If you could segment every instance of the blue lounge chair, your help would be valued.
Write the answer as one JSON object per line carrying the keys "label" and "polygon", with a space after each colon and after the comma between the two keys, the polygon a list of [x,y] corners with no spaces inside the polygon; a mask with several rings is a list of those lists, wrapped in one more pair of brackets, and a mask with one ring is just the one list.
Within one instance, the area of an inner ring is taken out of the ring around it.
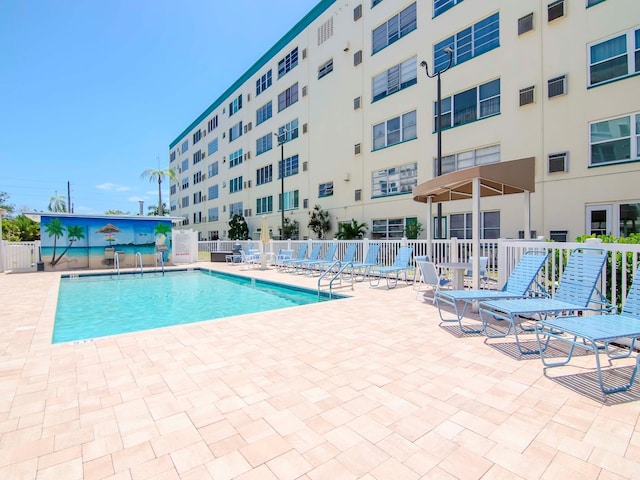
{"label": "blue lounge chair", "polygon": [[[420,275],[419,281],[417,285],[416,298],[417,298],[421,291],[421,284],[431,288],[433,292],[432,302],[435,304],[437,296],[441,288],[451,285],[451,280],[445,278],[441,278],[434,263],[427,260],[420,260],[416,262]],[[425,291],[424,297],[426,300],[427,296]]]}
{"label": "blue lounge chair", "polygon": [[316,271],[320,272],[325,268],[335,262],[335,257],[337,249],[337,243],[331,243],[328,247],[323,258],[313,262],[308,262],[301,266],[306,269],[310,272]]}
{"label": "blue lounge chair", "polygon": [[288,263],[288,269],[289,273],[296,273],[308,263],[317,261],[321,250],[322,245],[318,243],[314,244],[308,258],[299,260],[294,260]]}
{"label": "blue lounge chair", "polygon": [[287,249],[280,249],[278,252],[274,261],[274,265],[278,268],[282,268],[284,262],[292,259],[293,254],[293,250]]}
{"label": "blue lounge chair", "polygon": [[289,267],[291,263],[297,261],[302,260],[305,258],[307,251],[307,247],[308,247],[307,243],[302,243],[298,248],[296,256],[289,259],[283,259],[280,265],[280,271],[286,271]]}
{"label": "blue lounge chair", "polygon": [[[395,288],[401,273],[404,273],[404,279],[407,284],[408,282],[408,269],[413,251],[413,247],[409,246],[401,246],[397,254],[393,265],[386,267],[382,266],[374,267],[370,270],[369,278],[370,286],[375,287],[379,286],[380,281],[382,277],[386,278],[387,288]],[[391,279],[393,276],[393,283],[391,283]]]}
{"label": "blue lounge chair", "polygon": [[[617,359],[630,357],[634,350],[635,342],[640,335],[640,269],[637,269],[621,313],[617,314],[579,316],[561,316],[536,323],[536,334],[540,351],[540,357],[545,368],[566,365],[571,359],[576,346],[593,353],[595,357],[597,374],[600,387],[604,395],[628,390],[632,386],[639,367],[640,355],[636,354],[636,360],[627,384],[607,387],[604,383],[600,355],[602,350],[599,346],[604,345],[604,351],[609,359]],[[552,338],[571,345],[566,358],[560,361],[550,362],[544,356],[549,342]],[[620,353],[612,353],[610,349],[611,343],[615,341],[620,347],[622,338],[631,339],[627,350]]]}
{"label": "blue lounge chair", "polygon": [[370,244],[368,249],[367,254],[363,262],[353,262],[352,271],[353,276],[354,274],[354,280],[359,281],[364,281],[365,278],[369,276],[370,268],[377,266],[377,260],[381,246],[380,244]]}
{"label": "blue lounge chair", "polygon": [[[513,331],[518,349],[521,354],[538,354],[539,350],[523,349],[518,338],[518,330],[525,332],[533,332],[534,328],[524,328],[520,322],[524,319],[535,319],[544,320],[551,316],[556,316],[560,314],[589,310],[596,310],[600,311],[611,309],[611,305],[595,286],[601,275],[608,253],[602,249],[580,248],[573,251],[562,274],[558,287],[553,298],[531,298],[489,301],[480,303],[479,308],[480,318],[483,324],[483,331],[488,338],[505,337]],[[509,323],[506,333],[499,331],[490,325],[491,321]]]}
{"label": "blue lounge chair", "polygon": [[[537,276],[548,257],[547,251],[531,250],[524,254],[510,275],[502,290],[467,289],[459,290],[439,291],[435,296],[435,303],[438,309],[440,317],[443,322],[458,322],[461,331],[468,334],[481,332],[482,328],[469,328],[462,324],[462,320],[468,306],[476,301],[487,300],[499,300],[523,298],[527,296],[545,294],[546,290],[535,280]],[[442,310],[442,303],[453,307],[455,314],[454,318],[444,318]]]}

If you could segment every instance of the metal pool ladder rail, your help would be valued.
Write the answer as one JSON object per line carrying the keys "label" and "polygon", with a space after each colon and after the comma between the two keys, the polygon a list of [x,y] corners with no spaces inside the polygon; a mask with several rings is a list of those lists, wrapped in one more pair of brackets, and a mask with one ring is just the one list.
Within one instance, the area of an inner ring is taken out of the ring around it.
{"label": "metal pool ladder rail", "polygon": [[159,263],[162,269],[162,274],[164,277],[165,272],[163,254],[163,252],[157,252],[157,263]]}
{"label": "metal pool ladder rail", "polygon": [[[138,252],[135,254],[136,262],[134,263],[139,263],[140,270],[141,275],[142,277],[144,273],[143,271],[143,267],[142,256],[140,252]],[[139,259],[139,262],[138,261]]]}
{"label": "metal pool ladder rail", "polygon": [[[322,286],[322,280],[332,274],[334,275],[327,280],[329,280],[327,284],[329,288],[329,298],[332,298],[333,285],[335,281],[339,281],[339,286],[342,286],[342,279],[345,274],[345,269],[349,267],[353,268],[353,262],[348,262],[344,264],[339,260],[336,260],[329,268],[322,273],[318,279],[318,296],[320,297],[321,290]],[[353,282],[354,284],[353,272],[351,272],[348,277],[350,281],[351,290],[353,290]],[[337,271],[334,273],[334,267],[338,267]]]}
{"label": "metal pool ladder rail", "polygon": [[114,251],[114,268],[116,271],[118,275],[120,275],[119,256],[117,251]]}

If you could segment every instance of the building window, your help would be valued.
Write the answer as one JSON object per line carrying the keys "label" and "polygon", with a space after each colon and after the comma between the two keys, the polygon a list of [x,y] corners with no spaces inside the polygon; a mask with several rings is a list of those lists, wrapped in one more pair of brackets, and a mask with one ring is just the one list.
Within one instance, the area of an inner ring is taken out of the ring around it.
{"label": "building window", "polygon": [[208,168],[208,177],[210,178],[218,174],[219,171],[218,166],[218,161],[214,161]]}
{"label": "building window", "polygon": [[266,135],[256,140],[256,155],[259,155],[263,153],[272,149],[272,143],[273,135],[271,132]]}
{"label": "building window", "polygon": [[195,192],[193,195],[193,203],[194,205],[198,204],[202,202],[202,193],[200,192]]}
{"label": "building window", "polygon": [[256,185],[261,185],[272,181],[272,165],[267,165],[256,170]]}
{"label": "building window", "polygon": [[401,90],[409,87],[417,83],[417,63],[416,56],[401,63],[374,77],[372,81],[372,101],[375,102]]}
{"label": "building window", "polygon": [[233,141],[241,136],[243,132],[242,127],[242,121],[240,121],[240,122],[229,129],[229,142]]}
{"label": "building window", "polygon": [[568,76],[564,75],[548,80],[548,99],[556,96],[562,95],[567,93],[567,77]]}
{"label": "building window", "polygon": [[529,13],[529,14],[522,17],[518,19],[518,35],[521,35],[529,31],[533,30],[533,12]]}
{"label": "building window", "polygon": [[362,190],[360,189],[356,189],[354,192],[354,201],[361,201],[362,197]]}
{"label": "building window", "polygon": [[198,163],[202,160],[202,152],[200,151],[198,151],[193,154],[193,163],[194,165]]}
{"label": "building window", "polygon": [[416,13],[416,3],[414,2],[398,14],[392,17],[387,21],[372,31],[372,46],[373,44],[372,54],[374,54],[408,34],[417,28]]}
{"label": "building window", "polygon": [[242,216],[243,214],[243,203],[241,202],[237,202],[229,205],[229,218],[231,218],[235,215]]}
{"label": "building window", "polygon": [[354,21],[356,21],[362,17],[362,4],[358,4],[354,9],[353,14]]}
{"label": "building window", "polygon": [[438,43],[434,47],[434,72],[442,71],[449,64],[449,55],[444,50],[448,47],[453,48],[453,54],[452,65],[457,65],[489,51],[495,48],[499,47],[499,13],[496,13],[463,30],[462,30]]}
{"label": "building window", "polygon": [[548,17],[548,22],[552,21],[563,16],[564,16],[564,0],[556,0],[556,1],[549,3],[547,7]]}
{"label": "building window", "polygon": [[588,8],[592,6],[596,5],[605,1],[606,0],[587,0],[587,4],[586,7]]}
{"label": "building window", "polygon": [[[298,189],[293,191],[287,192],[284,193],[284,210],[293,210],[299,208],[299,193]],[[283,210],[283,198],[282,194],[278,194],[279,202],[279,210]]]}
{"label": "building window", "polygon": [[396,218],[394,219],[377,219],[372,221],[372,227],[371,231],[372,239],[385,239],[402,238],[404,233],[404,218]]}
{"label": "building window", "polygon": [[189,206],[189,197],[187,196],[183,196],[181,200],[181,207],[184,208]]}
{"label": "building window", "polygon": [[[284,159],[285,178],[293,175],[298,174],[299,168],[299,157],[297,154],[290,157]],[[278,161],[278,179],[282,178],[282,161]]]}
{"label": "building window", "polygon": [[284,58],[279,61],[278,66],[278,78],[280,78],[297,66],[298,62],[298,48],[296,47],[288,54]]}
{"label": "building window", "polygon": [[319,195],[318,193],[319,198],[331,196],[333,196],[333,182],[326,182],[328,183],[323,183],[319,185]]}
{"label": "building window", "polygon": [[233,99],[229,104],[229,117],[230,117],[239,111],[242,107],[242,94],[239,94],[237,98]]}
{"label": "building window", "polygon": [[298,138],[298,119],[295,119],[281,127],[278,128],[278,143],[285,143],[297,138]]}
{"label": "building window", "polygon": [[208,221],[210,222],[219,221],[219,212],[218,207],[213,207],[208,209]]}
{"label": "building window", "polygon": [[414,186],[417,186],[417,162],[405,165],[393,167],[372,172],[372,198],[382,197],[403,194],[411,193]]}
{"label": "building window", "polygon": [[640,112],[604,121],[590,123],[590,166],[597,166],[622,162],[633,159],[634,160],[638,159],[639,154],[638,150],[640,146]]}
{"label": "building window", "polygon": [[204,178],[202,174],[202,172],[198,171],[193,176],[193,183],[194,185],[199,183],[204,180]]}
{"label": "building window", "polygon": [[232,168],[241,164],[242,164],[243,160],[243,149],[239,149],[239,150],[232,152],[229,156],[229,168]]}
{"label": "building window", "polygon": [[[445,156],[442,157],[441,174],[451,173],[458,170],[476,166],[500,162],[500,144],[471,150],[465,151]],[[433,177],[437,176],[437,159],[434,157],[434,162]]]}
{"label": "building window", "polygon": [[189,166],[189,161],[190,160],[186,159],[182,161],[181,170],[181,172],[184,172],[188,170]]}
{"label": "building window", "polygon": [[454,6],[462,2],[464,0],[433,0],[433,16],[434,18],[441,14],[450,9]]}
{"label": "building window", "polygon": [[522,106],[534,103],[534,99],[535,87],[531,86],[520,90],[519,95],[519,105]]}
{"label": "building window", "polygon": [[186,140],[182,143],[181,148],[181,153],[183,153],[187,152],[188,148],[188,140]]}
{"label": "building window", "polygon": [[177,192],[177,184],[174,184],[170,186],[170,195],[175,195]]}
{"label": "building window", "polygon": [[208,143],[208,155],[212,155],[214,153],[218,150],[218,138],[215,138],[215,139]]}
{"label": "building window", "polygon": [[[460,214],[450,214],[450,237],[455,237],[459,239],[472,239],[472,213],[462,213]],[[500,238],[500,211],[490,211],[488,212],[481,212],[481,220],[480,231],[482,239],[496,239]]]}
{"label": "building window", "polygon": [[273,196],[266,196],[268,197],[256,198],[256,213],[257,215],[269,213],[273,212]]}
{"label": "building window", "polygon": [[193,139],[192,143],[195,145],[198,141],[199,142],[202,136],[200,129],[193,134]]}
{"label": "building window", "polygon": [[208,121],[208,132],[210,132],[216,128],[217,128],[218,124],[218,117],[216,114],[213,118]]}
{"label": "building window", "polygon": [[272,85],[272,71],[270,68],[266,73],[256,80],[256,96],[260,94]]}
{"label": "building window", "polygon": [[234,178],[229,181],[229,191],[230,193],[234,193],[242,190],[243,188],[243,178],[244,177],[241,176]]}
{"label": "building window", "polygon": [[175,161],[176,157],[176,152],[175,150],[170,153],[170,162],[171,162]]}
{"label": "building window", "polygon": [[[441,128],[444,129],[468,123],[480,119],[492,116],[500,113],[500,78],[457,94],[452,97],[442,98],[442,105]],[[434,102],[434,126],[437,125],[437,102]]]}
{"label": "building window", "polygon": [[634,29],[615,36],[604,41],[589,45],[589,85],[592,86],[605,82],[626,77],[634,74],[640,71],[640,29]]}
{"label": "building window", "polygon": [[632,203],[628,204],[619,204],[619,237],[627,237],[632,234],[636,234],[640,233],[640,203]]}
{"label": "building window", "polygon": [[548,155],[548,173],[564,172],[568,171],[568,152],[562,152]]}
{"label": "building window", "polygon": [[358,97],[354,99],[354,110],[360,109],[361,107],[361,97]]}
{"label": "building window", "polygon": [[567,242],[568,236],[568,231],[564,230],[552,230],[549,235],[549,239],[552,241],[559,242]]}
{"label": "building window", "polygon": [[381,3],[382,3],[383,0],[372,0],[371,4],[371,8],[373,8],[377,5]]}
{"label": "building window", "polygon": [[373,126],[373,150],[384,148],[399,143],[417,138],[416,117],[416,111],[412,111],[400,116],[388,120],[379,124]]}
{"label": "building window", "polygon": [[[320,79],[327,75],[333,71],[333,59],[330,59],[319,67],[318,70],[318,79]],[[297,88],[297,83],[296,85],[296,90]],[[297,91],[296,93],[296,98],[297,96]]]}
{"label": "building window", "polygon": [[272,117],[272,101],[269,101],[268,103],[261,107],[256,111],[256,125],[259,125],[268,119]]}
{"label": "building window", "polygon": [[359,143],[354,145],[354,154],[357,155],[361,153],[361,144]]}
{"label": "building window", "polygon": [[356,66],[362,63],[362,50],[360,50],[354,53],[353,62],[354,66]]}
{"label": "building window", "polygon": [[218,198],[219,194],[219,188],[218,184],[217,184],[210,186],[208,189],[208,199],[211,200]]}
{"label": "building window", "polygon": [[278,95],[278,112],[280,112],[298,101],[298,83],[296,83]]}

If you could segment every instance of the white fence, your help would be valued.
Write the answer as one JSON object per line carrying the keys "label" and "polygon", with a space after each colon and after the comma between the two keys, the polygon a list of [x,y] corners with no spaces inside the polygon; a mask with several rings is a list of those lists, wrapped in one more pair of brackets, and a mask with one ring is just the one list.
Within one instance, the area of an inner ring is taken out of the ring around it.
{"label": "white fence", "polygon": [[21,272],[36,271],[39,255],[40,241],[30,242],[15,242],[1,241],[0,250],[0,271],[6,271]]}

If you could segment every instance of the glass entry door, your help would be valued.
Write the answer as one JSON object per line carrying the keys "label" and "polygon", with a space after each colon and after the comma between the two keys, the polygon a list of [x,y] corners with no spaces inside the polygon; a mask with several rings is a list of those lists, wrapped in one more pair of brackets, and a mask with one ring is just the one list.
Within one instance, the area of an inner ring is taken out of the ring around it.
{"label": "glass entry door", "polygon": [[612,233],[612,216],[613,212],[612,205],[609,204],[605,205],[591,205],[586,207],[586,231],[587,235],[606,235]]}

